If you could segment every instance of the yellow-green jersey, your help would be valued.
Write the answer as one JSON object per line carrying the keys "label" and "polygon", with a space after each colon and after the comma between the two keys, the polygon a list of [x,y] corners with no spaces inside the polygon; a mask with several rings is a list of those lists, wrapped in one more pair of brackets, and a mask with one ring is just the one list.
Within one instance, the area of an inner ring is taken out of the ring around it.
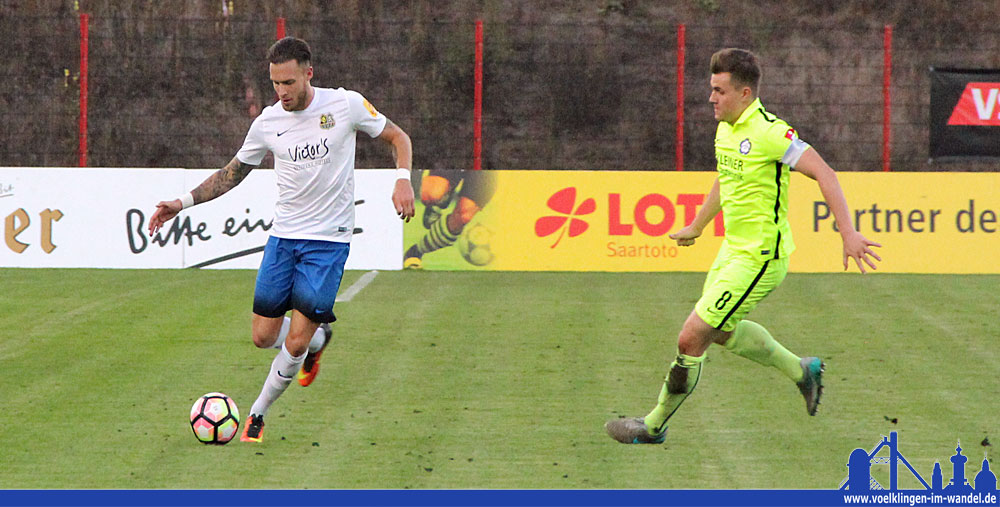
{"label": "yellow-green jersey", "polygon": [[759,99],[755,99],[735,123],[719,122],[715,139],[715,150],[720,188],[720,198],[726,231],[725,242],[728,248],[744,252],[759,260],[783,258],[791,254],[795,247],[787,217],[789,172],[809,146],[797,138],[795,130],[782,120],[765,111]]}

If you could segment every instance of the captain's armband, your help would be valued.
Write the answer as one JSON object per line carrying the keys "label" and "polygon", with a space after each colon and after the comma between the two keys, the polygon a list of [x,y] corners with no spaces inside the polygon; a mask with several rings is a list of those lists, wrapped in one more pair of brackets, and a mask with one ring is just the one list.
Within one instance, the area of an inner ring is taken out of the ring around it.
{"label": "captain's armband", "polygon": [[809,144],[796,137],[794,138],[780,161],[783,164],[790,166],[794,168],[805,151],[810,148]]}

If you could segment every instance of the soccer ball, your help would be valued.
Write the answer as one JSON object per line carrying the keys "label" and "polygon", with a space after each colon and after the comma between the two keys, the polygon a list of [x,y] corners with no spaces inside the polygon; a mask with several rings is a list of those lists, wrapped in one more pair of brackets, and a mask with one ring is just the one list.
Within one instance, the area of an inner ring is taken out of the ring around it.
{"label": "soccer ball", "polygon": [[239,413],[235,402],[226,395],[218,392],[213,392],[201,396],[192,406],[190,414],[190,424],[197,439],[205,444],[224,445],[236,436],[239,426]]}
{"label": "soccer ball", "polygon": [[493,234],[487,227],[480,223],[476,223],[463,231],[457,242],[457,246],[462,257],[471,264],[478,266],[484,266],[488,264],[493,260],[494,256],[490,248],[490,240]]}

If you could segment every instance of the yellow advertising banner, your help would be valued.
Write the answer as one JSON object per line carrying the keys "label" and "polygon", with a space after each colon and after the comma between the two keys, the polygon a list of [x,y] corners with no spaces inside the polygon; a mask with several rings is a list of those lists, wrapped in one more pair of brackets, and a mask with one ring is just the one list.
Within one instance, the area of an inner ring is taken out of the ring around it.
{"label": "yellow advertising banner", "polygon": [[[883,258],[878,271],[892,273],[994,274],[1000,272],[1000,173],[852,173],[838,173],[856,229],[867,237],[884,245],[876,250]],[[790,190],[789,213],[797,249],[791,256],[790,270],[796,272],[834,272],[843,270],[840,238],[834,229],[834,220],[815,182],[794,172]]]}
{"label": "yellow advertising banner", "polygon": [[[487,196],[463,189],[461,176],[451,177],[448,198],[427,218],[457,214],[469,219],[454,245],[436,249],[429,226],[433,220],[413,220],[404,232],[407,246],[423,243],[419,266],[428,269],[476,269],[546,271],[707,271],[725,235],[720,215],[693,247],[679,247],[667,235],[692,221],[716,178],[713,172],[495,171],[491,171],[494,184]],[[894,273],[1000,273],[1000,216],[1000,173],[839,173],[856,228],[867,237],[882,244],[879,271]],[[789,214],[797,250],[792,254],[790,268],[794,272],[835,272],[843,270],[841,244],[831,212],[815,182],[794,172],[789,189]],[[462,203],[463,191],[473,197]],[[452,218],[449,227],[463,221]]]}
{"label": "yellow advertising banner", "polygon": [[697,249],[679,247],[666,235],[693,219],[713,182],[713,175],[709,173],[563,171],[553,172],[518,171],[509,175],[501,172],[496,199],[497,225],[501,237],[494,241],[498,269],[524,270],[623,271],[695,271],[707,269],[724,236],[722,226],[707,231]]}

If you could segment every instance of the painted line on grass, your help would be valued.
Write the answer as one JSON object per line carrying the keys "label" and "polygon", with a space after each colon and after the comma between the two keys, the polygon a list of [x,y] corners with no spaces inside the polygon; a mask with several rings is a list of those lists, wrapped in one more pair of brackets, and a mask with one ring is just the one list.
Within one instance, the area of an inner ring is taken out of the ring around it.
{"label": "painted line on grass", "polygon": [[378,270],[373,270],[364,274],[342,294],[336,298],[336,302],[347,302],[352,300],[357,294],[374,280],[378,273]]}

